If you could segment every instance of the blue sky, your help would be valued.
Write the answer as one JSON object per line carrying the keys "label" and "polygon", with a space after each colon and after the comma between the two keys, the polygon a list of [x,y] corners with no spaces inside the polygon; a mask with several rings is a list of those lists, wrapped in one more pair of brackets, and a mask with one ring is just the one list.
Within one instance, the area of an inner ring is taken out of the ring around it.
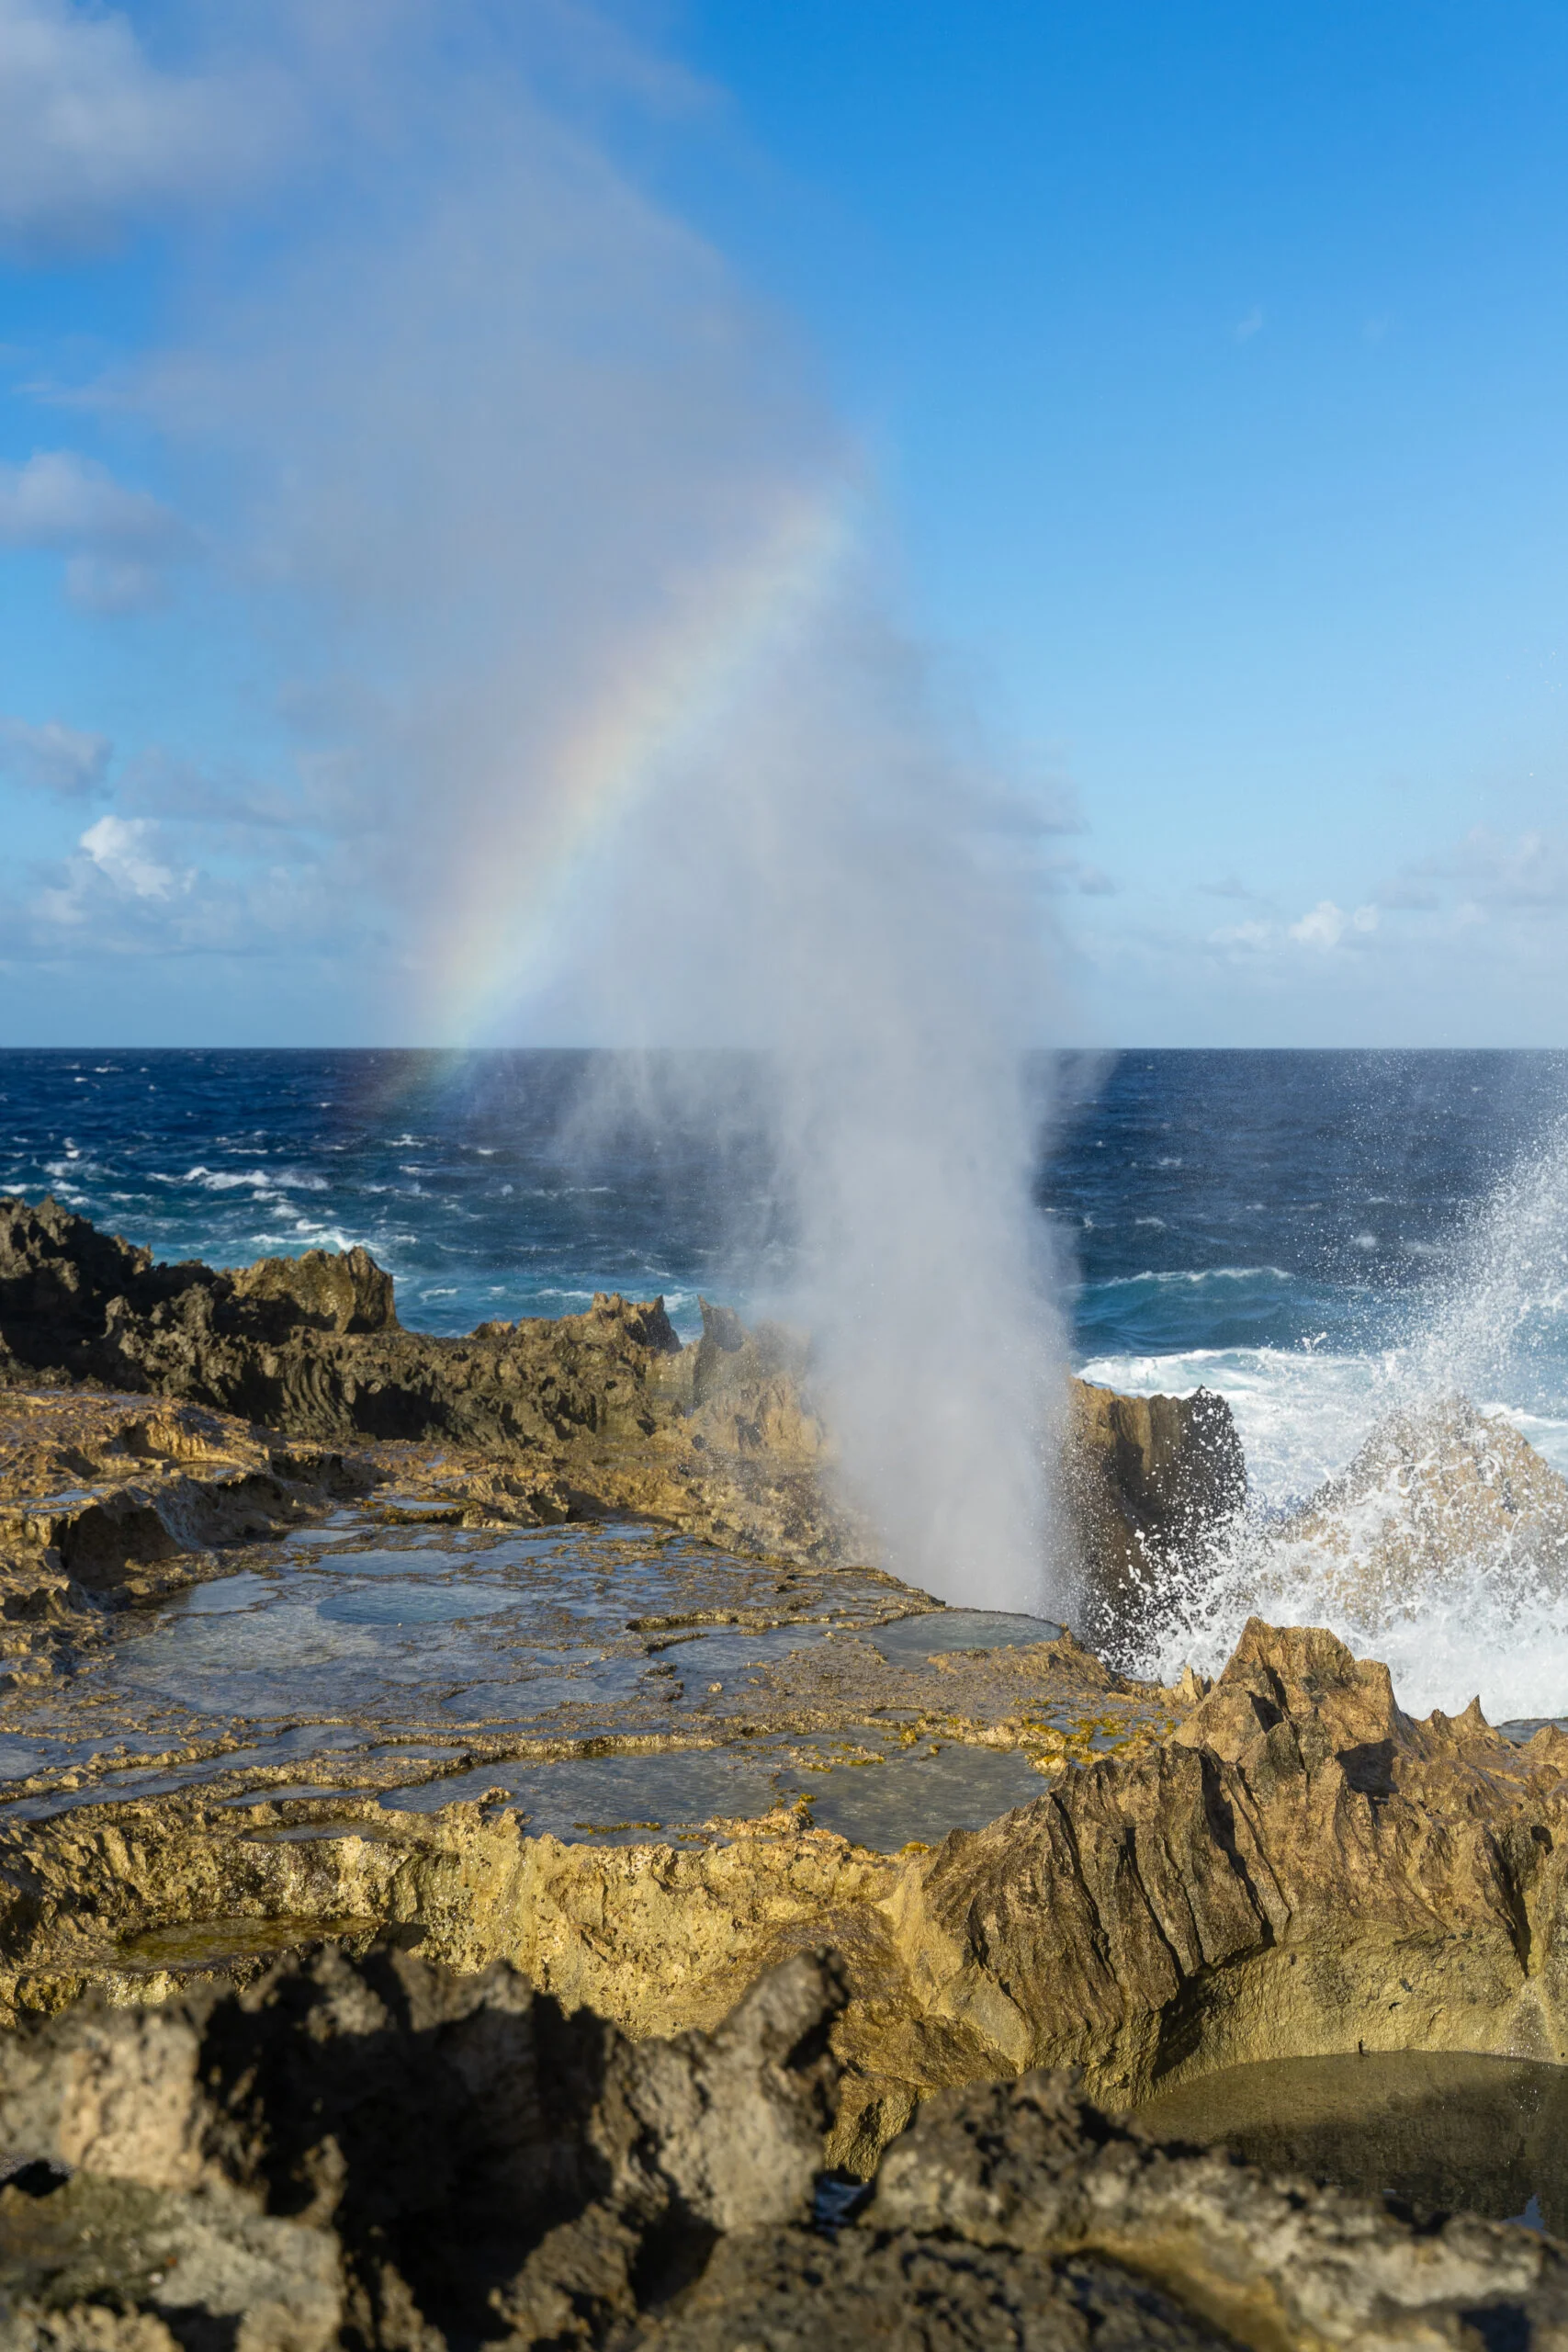
{"label": "blue sky", "polygon": [[[7,1042],[279,1042],[438,1034],[441,996],[421,982],[474,919],[458,852],[495,804],[498,749],[648,625],[628,586],[728,562],[784,481],[850,479],[880,598],[923,647],[928,698],[1036,810],[1039,910],[1057,967],[1040,1031],[1089,1043],[1565,1043],[1568,261],[1568,17],[1543,6],[990,6],[984,0],[740,0],[593,15],[568,5],[277,8],[261,40],[240,8],[0,4],[0,762]],[[508,1035],[610,1034],[613,1002],[584,1016],[570,958],[500,1016]],[[521,612],[537,665],[508,702],[493,663]],[[421,290],[407,321],[374,277],[389,254]],[[487,854],[537,858],[537,834],[502,826]]]}

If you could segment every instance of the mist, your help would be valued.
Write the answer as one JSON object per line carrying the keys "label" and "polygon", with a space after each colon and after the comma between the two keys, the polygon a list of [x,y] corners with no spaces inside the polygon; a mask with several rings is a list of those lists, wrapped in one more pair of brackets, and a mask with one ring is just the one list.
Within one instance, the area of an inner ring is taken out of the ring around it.
{"label": "mist", "polygon": [[203,594],[222,597],[260,677],[243,774],[141,786],[134,846],[146,870],[190,876],[154,910],[163,926],[233,925],[305,952],[338,952],[347,1002],[399,1042],[750,1046],[766,1055],[772,1163],[798,1241],[794,1282],[773,1304],[813,1333],[816,1393],[839,1442],[846,1492],[879,1529],[886,1563],[945,1598],[1005,1608],[1055,1601],[1043,1464],[1061,1357],[1030,1188],[1039,1144],[1023,1058],[1050,1029],[1036,802],[993,750],[953,670],[899,622],[897,559],[870,468],[815,381],[810,354],[656,187],[681,144],[708,137],[723,99],[595,17],[570,10],[333,6],[215,19],[225,38],[184,75],[242,113],[247,80],[265,95],[271,168],[250,142],[243,186],[222,181],[197,140],[183,220],[164,173],[155,195],[186,242],[181,300],[161,354],[93,390],[156,439],[163,492]]}

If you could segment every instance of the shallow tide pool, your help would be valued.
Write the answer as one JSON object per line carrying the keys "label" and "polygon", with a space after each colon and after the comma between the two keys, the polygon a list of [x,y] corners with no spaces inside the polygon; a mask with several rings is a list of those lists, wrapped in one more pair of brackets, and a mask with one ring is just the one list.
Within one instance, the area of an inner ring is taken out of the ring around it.
{"label": "shallow tide pool", "polygon": [[1419,2208],[1468,2211],[1568,2235],[1568,2068],[1522,2060],[1465,2053],[1378,2052],[1267,2061],[1216,2072],[1155,2097],[1137,2110],[1138,2120],[1159,2137],[1207,2144],[1223,2142],[1254,2163],[1369,2193],[1385,2193]]}

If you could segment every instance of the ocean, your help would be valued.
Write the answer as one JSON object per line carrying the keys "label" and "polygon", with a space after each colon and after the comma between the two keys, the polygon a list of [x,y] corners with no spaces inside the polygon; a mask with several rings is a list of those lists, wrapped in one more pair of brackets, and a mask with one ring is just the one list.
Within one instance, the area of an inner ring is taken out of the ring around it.
{"label": "ocean", "polygon": [[[1035,1190],[1076,1369],[1134,1391],[1219,1389],[1236,1413],[1257,1511],[1282,1514],[1350,1459],[1381,1413],[1414,1391],[1458,1390],[1512,1422],[1555,1467],[1568,1474],[1568,1061],[1547,1053],[1127,1052],[1040,1062],[1041,1148]],[[574,1312],[602,1288],[663,1297],[679,1330],[697,1329],[701,1293],[762,1313],[787,1298],[794,1258],[789,1205],[775,1185],[755,1103],[764,1074],[741,1056],[637,1063],[584,1053],[9,1051],[0,1056],[0,1188],[33,1198],[45,1193],[164,1257],[240,1264],[263,1254],[363,1243],[395,1276],[400,1316],[412,1328],[455,1333],[488,1317]],[[1493,1668],[1493,1703],[1568,1705],[1568,1633],[1534,1626],[1553,1657],[1532,1677]],[[1453,1696],[1450,1668],[1425,1679],[1409,1652],[1402,1668],[1413,1690]],[[1506,1658],[1525,1636],[1517,1623],[1491,1645]],[[1469,1638],[1458,1623],[1444,1634],[1450,1656]]]}
{"label": "ocean", "polygon": [[1424,1380],[1469,1390],[1476,1403],[1502,1409],[1555,1466],[1568,1470],[1568,1057],[1548,1052],[1128,1052],[1064,1074],[1062,1113],[1043,1170],[1041,1195],[1071,1280],[1076,1369],[1124,1390],[1185,1392],[1201,1383],[1226,1395],[1241,1428],[1255,1498],[1280,1510],[1300,1500],[1351,1457],[1381,1405],[1398,1391],[1417,1358]]}

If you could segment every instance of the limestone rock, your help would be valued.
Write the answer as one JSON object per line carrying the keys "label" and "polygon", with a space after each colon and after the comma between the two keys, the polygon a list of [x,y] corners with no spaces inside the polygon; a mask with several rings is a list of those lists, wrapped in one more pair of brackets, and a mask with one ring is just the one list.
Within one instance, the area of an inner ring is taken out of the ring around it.
{"label": "limestone rock", "polygon": [[[1064,1771],[1038,1803],[911,1863],[888,1906],[921,2018],[919,2063],[926,2081],[1066,2062],[1083,2064],[1098,2094],[1122,2104],[1184,2073],[1265,2057],[1416,2047],[1495,2051],[1562,2062],[1568,2050],[1568,1737],[1549,1730],[1517,1749],[1471,1713],[1415,1723],[1396,1707],[1384,1667],[1357,1659],[1329,1633],[1251,1621],[1221,1679],[1164,1747],[1125,1763]],[[897,2034],[865,2057],[867,2074],[892,2069]]]}
{"label": "limestone rock", "polygon": [[1205,2072],[1255,2059],[1407,2050],[1456,2050],[1568,2061],[1568,1736],[1549,1728],[1517,1747],[1470,1713],[1415,1722],[1395,1706],[1386,1672],[1322,1631],[1251,1623],[1214,1688],[1163,1743],[1041,1774],[1041,1796],[985,1827],[894,1857],[867,1853],[792,1815],[728,1827],[721,1845],[569,1845],[526,1834],[514,1815],[465,1803],[427,1815],[381,1814],[372,1793],[301,1809],[319,1832],[300,1840],[257,1838],[245,1811],[195,1792],[87,1806],[46,1823],[0,1829],[0,1994],[11,2017],[58,2007],[92,1983],[130,2002],[173,1997],[209,1973],[316,1936],[418,1923],[431,1955],[472,1972],[503,1958],[572,2011],[592,2007],[634,2035],[713,2029],[755,1976],[799,1950],[830,1942],[842,1955],[850,1999],[832,2033],[843,2075],[833,2160],[863,2174],[932,2089],[1042,2066],[1080,2064],[1092,2095],[1121,2107]]}
{"label": "limestone rock", "polygon": [[586,2009],[570,2018],[505,1965],[458,1977],[395,1940],[352,1958],[336,1950],[286,1962],[243,1991],[218,1988],[136,2015],[93,2004],[0,2039],[0,2106],[20,2170],[0,2192],[0,2352],[150,2352],[220,2343],[242,2352],[315,2352],[344,2340],[378,2352],[478,2347],[582,2352],[857,2352],[868,2341],[923,2352],[1235,2352],[1518,2345],[1546,2349],[1568,2343],[1568,2256],[1531,2232],[1461,2216],[1428,2218],[1156,2139],[1090,2104],[1075,2075],[1045,2072],[936,2094],[889,2148],[860,2211],[814,2226],[812,2195],[840,2071],[829,2041],[844,1983],[831,1954],[804,1951],[763,1979],[715,2031],[633,2043]]}
{"label": "limestone rock", "polygon": [[1067,2075],[1032,2074],[1011,2084],[976,2087],[934,2098],[883,2162],[865,2226],[947,2236],[1025,2256],[1086,2255],[1124,2267],[1232,2342],[1298,2347],[1568,2342],[1568,2256],[1524,2230],[1460,2216],[1425,2227],[1373,2200],[1266,2176],[1223,2154],[1158,2147],[1135,2128],[1097,2113]]}
{"label": "limestone rock", "polygon": [[295,1259],[265,1259],[232,1274],[233,1295],[238,1300],[275,1302],[282,1308],[279,1321],[285,1330],[301,1325],[339,1334],[392,1330],[398,1329],[392,1278],[378,1267],[363,1246],[355,1246],[342,1253],[312,1250]]}
{"label": "limestone rock", "polygon": [[[832,1442],[812,1401],[808,1350],[797,1337],[772,1324],[749,1331],[730,1309],[704,1300],[701,1340],[682,1348],[660,1302],[598,1295],[585,1315],[483,1323],[463,1339],[404,1332],[398,1324],[390,1280],[362,1250],[275,1260],[229,1272],[193,1263],[167,1267],[54,1204],[0,1200],[0,1377],[16,1385],[86,1382],[191,1401],[298,1439],[341,1448],[437,1442],[515,1465],[546,1518],[597,1509],[637,1510],[746,1550],[811,1563],[874,1556],[874,1536],[835,1491]],[[1153,1566],[1198,1549],[1245,1496],[1245,1471],[1227,1407],[1203,1390],[1190,1399],[1129,1397],[1072,1383],[1063,1483],[1086,1573],[1087,1630],[1133,1623]]]}
{"label": "limestone rock", "polygon": [[0,2041],[0,2098],[21,2186],[0,2189],[0,2296],[37,2313],[35,2341],[48,2341],[41,2314],[107,2298],[166,2319],[180,2333],[243,2313],[238,2342],[258,2352],[312,2352],[338,2340],[340,2324],[368,2345],[600,2342],[611,2323],[635,2315],[641,2289],[702,2260],[721,2231],[805,2220],[839,2071],[826,2037],[843,1989],[830,1960],[803,1953],[760,1983],[716,2033],[634,2045],[587,2010],[570,2019],[505,1965],[460,1978],[394,1943],[353,1961],[337,1950],[285,1963],[242,1994],[220,1990],[136,2014],[89,2004]]}
{"label": "limestone rock", "polygon": [[97,1636],[102,1611],[143,1600],[220,1571],[225,1546],[270,1536],[374,1483],[374,1473],[333,1449],[270,1443],[250,1425],[199,1407],[122,1395],[50,1389],[31,1392],[0,1387],[0,1646],[11,1680],[46,1676],[55,1657]]}
{"label": "limestone rock", "polygon": [[84,2352],[164,2352],[164,2346],[198,2341],[232,2343],[236,2352],[327,2352],[339,2342],[343,2311],[338,2244],[329,2232],[248,2211],[230,2198],[174,2195],[143,2187],[131,2178],[100,2177],[83,2170],[65,2182],[0,2188],[0,2291],[8,2306],[0,2321],[0,2351],[82,2346]]}
{"label": "limestone rock", "polygon": [[758,2232],[720,2240],[700,2278],[668,2315],[655,2314],[633,2341],[653,2352],[857,2352],[871,2344],[898,2352],[1233,2352],[1248,2339],[1217,2333],[1134,2269],[1086,2255],[1059,2259],[942,2233],[853,2227],[829,2244],[800,2231]]}
{"label": "limestone rock", "polygon": [[771,1329],[747,1335],[728,1311],[710,1307],[703,1340],[683,1350],[659,1300],[638,1303],[600,1294],[584,1315],[484,1323],[463,1340],[403,1331],[398,1324],[390,1280],[362,1250],[271,1261],[230,1272],[194,1263],[165,1267],[48,1200],[37,1205],[0,1199],[0,1375],[15,1386],[86,1382],[201,1404],[295,1439],[339,1447],[437,1441],[518,1466],[527,1491],[561,1498],[536,1515],[608,1509],[641,1511],[743,1548],[809,1561],[852,1555],[864,1541],[818,1480],[823,1435],[803,1390],[799,1344]]}

